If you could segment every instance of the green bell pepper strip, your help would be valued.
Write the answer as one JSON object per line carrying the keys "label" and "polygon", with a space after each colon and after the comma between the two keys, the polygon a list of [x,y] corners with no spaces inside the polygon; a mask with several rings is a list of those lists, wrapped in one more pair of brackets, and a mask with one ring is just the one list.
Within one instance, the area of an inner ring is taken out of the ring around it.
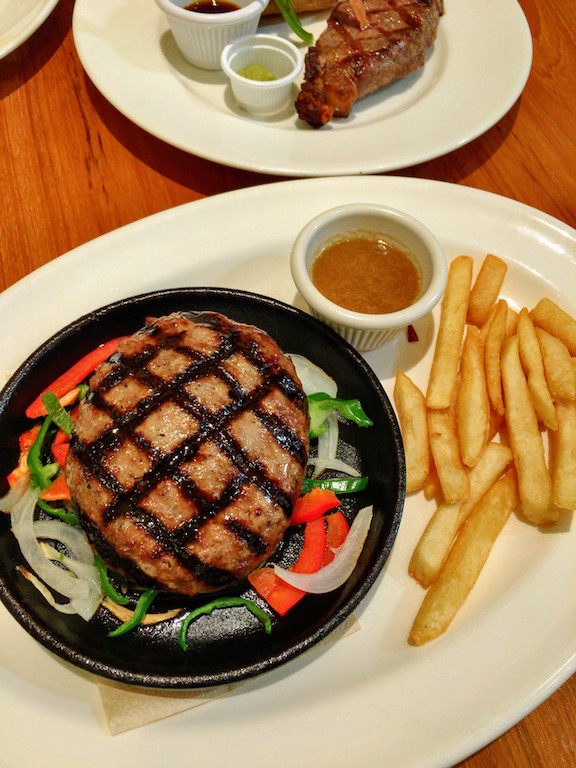
{"label": "green bell pepper strip", "polygon": [[68,524],[75,526],[79,525],[78,517],[73,513],[68,512],[67,510],[61,507],[56,508],[39,498],[37,502],[38,507],[53,517],[57,518]]}
{"label": "green bell pepper strip", "polygon": [[365,489],[368,483],[368,477],[356,477],[344,478],[339,477],[335,478],[320,478],[316,479],[310,478],[305,478],[303,482],[302,493],[307,493],[315,487],[331,490],[338,495],[342,494],[359,492]]}
{"label": "green bell pepper strip", "polygon": [[46,409],[47,415],[51,417],[52,421],[70,437],[72,434],[73,426],[73,422],[69,412],[62,407],[55,393],[50,391],[42,396],[42,401]]}
{"label": "green bell pepper strip", "polygon": [[108,569],[105,563],[99,555],[95,554],[94,557],[94,563],[98,571],[102,588],[102,589],[107,596],[115,602],[121,605],[126,605],[130,602],[128,597],[119,594],[111,582],[108,575]]}
{"label": "green bell pepper strip", "polygon": [[132,617],[114,630],[110,631],[108,634],[109,637],[118,637],[131,631],[139,625],[148,611],[157,594],[157,590],[149,589],[143,592],[136,604]]}
{"label": "green bell pepper strip", "polygon": [[43,490],[51,484],[52,479],[59,469],[59,465],[56,462],[44,465],[42,462],[42,453],[47,435],[52,422],[52,417],[48,415],[44,419],[37,436],[29,451],[27,458],[27,465],[30,472],[33,486]]}
{"label": "green bell pepper strip", "polygon": [[327,429],[324,422],[331,412],[336,411],[346,420],[352,421],[361,427],[373,426],[373,422],[365,413],[359,400],[357,399],[350,399],[334,398],[325,393],[320,392],[312,394],[307,397],[310,419],[310,428],[309,433],[311,438],[315,438],[324,433]]}
{"label": "green bell pepper strip", "polygon": [[181,626],[179,634],[179,642],[181,649],[185,651],[189,648],[186,639],[186,635],[189,624],[201,615],[207,615],[216,609],[232,607],[245,607],[255,616],[261,621],[267,634],[272,633],[272,622],[269,615],[252,601],[241,597],[222,597],[214,600],[191,611],[184,620]]}
{"label": "green bell pepper strip", "polygon": [[312,45],[314,38],[312,34],[304,29],[292,5],[291,0],[275,0],[275,3],[285,21],[294,32],[308,45]]}

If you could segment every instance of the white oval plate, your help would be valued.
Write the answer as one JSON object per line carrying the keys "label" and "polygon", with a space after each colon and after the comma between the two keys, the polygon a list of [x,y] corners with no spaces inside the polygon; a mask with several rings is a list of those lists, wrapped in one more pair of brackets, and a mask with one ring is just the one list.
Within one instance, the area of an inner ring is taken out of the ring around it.
{"label": "white oval plate", "polygon": [[28,39],[45,21],[57,4],[59,0],[0,0],[0,59],[5,57]]}
{"label": "white oval plate", "polygon": [[[169,753],[180,761],[218,768],[231,748],[236,768],[313,766],[320,768],[387,765],[396,768],[444,768],[468,756],[525,716],[576,670],[576,530],[573,525],[548,536],[513,517],[505,527],[474,590],[446,635],[421,649],[409,646],[405,640],[423,592],[406,574],[410,554],[428,517],[429,508],[419,495],[409,499],[389,565],[357,615],[361,630],[329,646],[317,649],[205,706],[111,739],[102,723],[97,686],[86,676],[49,654],[0,606],[0,738],[5,765],[21,765],[23,747],[29,764],[69,768],[81,757],[86,768],[127,765],[158,768]],[[155,289],[195,285],[231,287],[259,292],[300,306],[289,271],[289,251],[295,235],[310,218],[326,208],[350,202],[373,202],[401,208],[421,219],[438,235],[450,258],[465,251],[479,260],[489,251],[504,257],[510,265],[503,292],[513,306],[532,305],[545,294],[576,315],[576,231],[547,215],[504,198],[460,186],[402,178],[356,177],[287,181],[212,197],[155,215],[90,242],[53,261],[0,294],[0,326],[11,331],[0,335],[0,379],[2,383],[45,338],[85,312],[117,299]],[[435,322],[429,317],[416,326],[421,343],[400,342],[391,349],[368,353],[367,358],[391,395],[393,369],[401,364],[422,387],[428,375]]]}
{"label": "white oval plate", "polygon": [[[273,118],[255,118],[235,106],[223,72],[205,72],[186,63],[177,49],[166,22],[153,0],[76,0],[73,21],[74,40],[84,68],[96,87],[120,112],[149,133],[185,151],[229,166],[278,175],[319,176],[382,172],[402,168],[443,155],[471,141],[494,125],[512,106],[524,88],[531,67],[532,45],[530,30],[517,0],[446,0],[446,15],[441,19],[437,41],[424,69],[357,103],[351,117],[314,131],[298,119],[292,106]],[[315,36],[324,28],[326,13],[302,19]],[[288,35],[287,25],[269,19],[262,24],[263,31]]]}

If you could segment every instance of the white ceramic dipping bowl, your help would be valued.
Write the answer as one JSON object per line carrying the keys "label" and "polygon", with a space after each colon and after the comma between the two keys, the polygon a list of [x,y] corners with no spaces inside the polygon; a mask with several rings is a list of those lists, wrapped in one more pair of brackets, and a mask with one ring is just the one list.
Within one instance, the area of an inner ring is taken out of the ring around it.
{"label": "white ceramic dipping bowl", "polygon": [[[393,339],[395,335],[430,312],[442,297],[447,278],[447,260],[439,242],[429,229],[413,217],[396,209],[378,205],[364,204],[350,204],[328,210],[315,217],[301,230],[294,243],[291,255],[291,274],[298,290],[308,305],[312,314],[334,329],[360,351],[368,351],[379,347]],[[373,235],[379,233],[383,238],[409,253],[420,266],[421,274],[421,288],[419,298],[407,308],[384,314],[369,314],[353,311],[342,307],[326,298],[315,286],[311,278],[312,263],[320,251],[329,244],[351,235]]]}
{"label": "white ceramic dipping bowl", "polygon": [[[247,111],[254,114],[271,114],[280,110],[289,102],[293,84],[301,78],[304,64],[303,57],[299,49],[289,41],[276,35],[264,34],[254,34],[238,38],[224,48],[221,59],[222,70],[229,78],[234,98],[239,105]],[[254,80],[239,74],[240,70],[254,64],[259,65],[275,76],[275,80]]]}
{"label": "white ceramic dipping bowl", "polygon": [[224,13],[206,13],[188,10],[184,7],[190,4],[190,0],[156,0],[157,6],[165,15],[180,52],[189,63],[201,68],[211,70],[221,70],[221,51],[235,38],[253,33],[257,28],[262,14],[270,0],[232,0],[241,8]]}

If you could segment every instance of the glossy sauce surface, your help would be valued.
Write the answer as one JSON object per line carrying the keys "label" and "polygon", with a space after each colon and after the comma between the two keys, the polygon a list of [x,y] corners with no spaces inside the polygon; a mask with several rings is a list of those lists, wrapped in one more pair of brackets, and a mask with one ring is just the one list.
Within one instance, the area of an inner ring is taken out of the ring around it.
{"label": "glossy sauce surface", "polygon": [[318,290],[331,301],[347,309],[368,314],[383,314],[401,310],[413,303],[419,297],[421,289],[421,271],[414,256],[381,235],[375,234],[353,235],[331,242],[319,252],[312,265],[311,274],[312,280]]}
{"label": "glossy sauce surface", "polygon": [[239,10],[240,6],[235,3],[228,0],[195,0],[197,1],[187,4],[183,9],[188,10],[195,12],[213,14],[227,13],[232,11]]}

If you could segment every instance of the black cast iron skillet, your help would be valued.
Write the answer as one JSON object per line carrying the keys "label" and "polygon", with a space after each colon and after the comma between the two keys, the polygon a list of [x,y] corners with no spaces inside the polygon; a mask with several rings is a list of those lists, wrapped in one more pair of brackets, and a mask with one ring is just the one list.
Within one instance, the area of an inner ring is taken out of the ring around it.
{"label": "black cast iron skillet", "polygon": [[[183,288],[150,293],[122,300],[85,315],[53,336],[26,360],[0,394],[0,492],[7,491],[6,477],[18,460],[18,436],[30,425],[23,412],[38,393],[76,360],[103,341],[138,330],[148,318],[180,310],[214,310],[267,331],[285,351],[303,354],[330,374],[338,383],[340,397],[359,398],[375,425],[369,429],[343,424],[341,430],[345,458],[358,466],[371,479],[365,492],[345,499],[343,509],[351,520],[357,510],[371,503],[374,509],[372,526],[357,567],[346,584],[330,594],[307,596],[283,618],[275,618],[272,634],[265,634],[259,621],[245,609],[221,609],[190,624],[187,639],[190,650],[183,652],[177,641],[182,616],[137,630],[118,638],[108,638],[108,631],[119,623],[102,607],[90,622],[54,611],[15,567],[24,562],[10,528],[9,515],[0,515],[0,598],[17,621],[46,648],[76,666],[100,676],[133,685],[167,689],[190,689],[225,684],[264,673],[294,658],[326,637],[354,610],[369,591],[387,561],[399,527],[404,502],[405,470],[401,437],[393,409],[377,377],[360,355],[328,327],[297,309],[270,298],[246,292],[217,288]],[[300,531],[291,528],[274,559],[288,563],[299,543]],[[208,600],[161,596],[154,605],[157,611],[173,607],[189,608]],[[246,583],[239,586],[236,594],[260,600]]]}

